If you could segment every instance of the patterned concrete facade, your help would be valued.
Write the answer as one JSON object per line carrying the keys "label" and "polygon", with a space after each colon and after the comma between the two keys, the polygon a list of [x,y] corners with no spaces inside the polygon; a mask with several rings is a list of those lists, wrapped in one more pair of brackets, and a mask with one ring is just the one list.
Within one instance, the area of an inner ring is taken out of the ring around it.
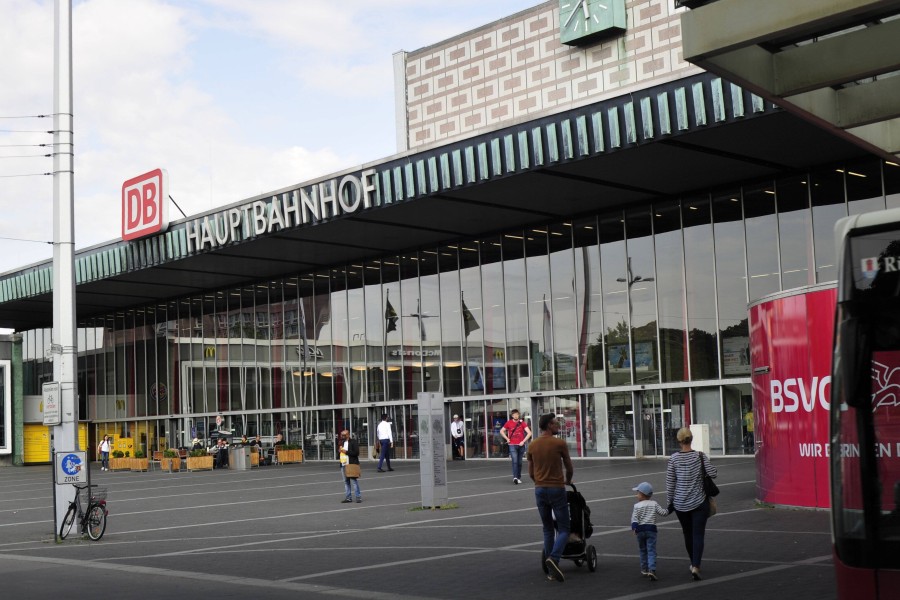
{"label": "patterned concrete facade", "polygon": [[407,148],[414,150],[473,136],[521,121],[534,119],[702,72],[682,58],[680,15],[683,9],[675,10],[673,0],[627,0],[627,30],[625,34],[584,47],[562,45],[559,40],[559,0],[553,0],[440,43],[407,54],[405,62]]}

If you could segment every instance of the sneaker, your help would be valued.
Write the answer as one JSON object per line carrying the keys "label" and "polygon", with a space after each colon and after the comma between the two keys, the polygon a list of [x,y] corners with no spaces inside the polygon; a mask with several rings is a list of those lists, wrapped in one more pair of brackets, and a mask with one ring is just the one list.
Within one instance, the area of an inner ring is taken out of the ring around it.
{"label": "sneaker", "polygon": [[379,468],[378,470],[377,468],[377,472],[382,473],[386,472],[384,470]]}
{"label": "sneaker", "polygon": [[353,501],[349,498],[346,498],[342,500],[341,503],[350,503]]}
{"label": "sneaker", "polygon": [[361,503],[362,501],[362,499],[361,498],[357,498],[356,501],[356,503]]}
{"label": "sneaker", "polygon": [[522,482],[517,478],[513,478],[513,483],[516,485],[520,484]]}
{"label": "sneaker", "polygon": [[644,577],[648,577],[649,575],[649,571],[645,570],[642,570],[641,572],[641,576]]}
{"label": "sneaker", "polygon": [[549,571],[549,574],[557,581],[561,583],[565,581],[565,577],[558,564],[551,558],[546,558],[545,563]]}
{"label": "sneaker", "polygon": [[658,579],[656,574],[655,571],[649,571],[647,575],[650,580],[653,581],[657,581]]}
{"label": "sneaker", "polygon": [[394,471],[394,469],[390,467],[388,467],[388,471]]}
{"label": "sneaker", "polygon": [[691,566],[691,575],[693,580],[695,581],[699,581],[702,579],[700,575],[700,571],[699,568]]}

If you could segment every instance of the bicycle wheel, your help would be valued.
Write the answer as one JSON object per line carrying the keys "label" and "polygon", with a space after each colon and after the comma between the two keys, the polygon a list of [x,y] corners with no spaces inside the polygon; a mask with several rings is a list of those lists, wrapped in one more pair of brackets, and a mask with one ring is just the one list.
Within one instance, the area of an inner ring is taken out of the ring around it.
{"label": "bicycle wheel", "polygon": [[97,541],[103,536],[106,526],[106,513],[100,505],[94,504],[89,508],[87,522],[87,533],[91,540]]}
{"label": "bicycle wheel", "polygon": [[64,539],[67,537],[71,530],[75,520],[76,509],[74,505],[71,504],[64,518],[61,523],[59,534],[60,539]]}

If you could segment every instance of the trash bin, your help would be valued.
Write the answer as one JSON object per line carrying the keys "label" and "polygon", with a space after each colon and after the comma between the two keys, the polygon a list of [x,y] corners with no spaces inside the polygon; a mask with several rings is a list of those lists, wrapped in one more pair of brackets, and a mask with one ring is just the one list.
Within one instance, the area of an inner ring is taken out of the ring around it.
{"label": "trash bin", "polygon": [[252,448],[248,446],[238,446],[229,449],[229,463],[228,468],[231,470],[249,470],[251,466],[251,460],[250,455]]}

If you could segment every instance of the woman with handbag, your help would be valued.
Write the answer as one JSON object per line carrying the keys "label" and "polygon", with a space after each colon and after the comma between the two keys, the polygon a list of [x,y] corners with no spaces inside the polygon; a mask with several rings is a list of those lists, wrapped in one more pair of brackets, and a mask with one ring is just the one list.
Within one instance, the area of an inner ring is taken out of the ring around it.
{"label": "woman with handbag", "polygon": [[345,489],[345,496],[341,503],[348,503],[352,502],[352,484],[355,488],[356,503],[362,503],[361,490],[358,482],[361,472],[359,457],[359,446],[356,440],[351,438],[348,430],[343,430],[340,434],[341,443],[340,450],[341,471]]}
{"label": "woman with handbag", "polygon": [[693,580],[700,580],[700,567],[703,553],[706,523],[710,515],[710,500],[704,488],[704,477],[708,476],[713,478],[717,477],[717,469],[710,462],[706,454],[692,450],[692,434],[689,428],[685,427],[678,430],[676,438],[682,448],[671,456],[667,467],[666,486],[670,512],[674,509],[682,528],[686,549],[691,561],[690,571]]}

